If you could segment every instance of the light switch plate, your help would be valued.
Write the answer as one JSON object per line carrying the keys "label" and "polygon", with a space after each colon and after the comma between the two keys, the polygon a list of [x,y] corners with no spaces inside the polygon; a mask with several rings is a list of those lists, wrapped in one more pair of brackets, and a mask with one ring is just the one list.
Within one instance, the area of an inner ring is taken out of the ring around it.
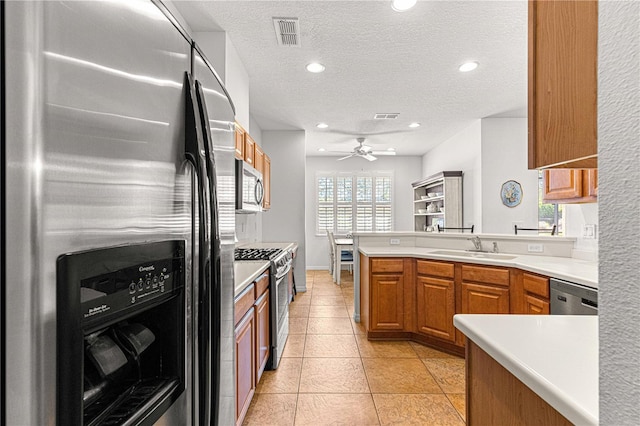
{"label": "light switch plate", "polygon": [[596,239],[596,225],[594,224],[585,224],[583,228],[583,237],[586,239]]}
{"label": "light switch plate", "polygon": [[390,245],[399,245],[400,243],[400,239],[390,239]]}

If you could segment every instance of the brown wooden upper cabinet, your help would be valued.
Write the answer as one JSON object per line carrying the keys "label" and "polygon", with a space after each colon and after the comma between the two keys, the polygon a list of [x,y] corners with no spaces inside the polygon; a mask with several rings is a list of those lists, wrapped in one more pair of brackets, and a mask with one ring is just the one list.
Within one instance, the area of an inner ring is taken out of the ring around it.
{"label": "brown wooden upper cabinet", "polygon": [[543,201],[551,203],[592,203],[597,201],[597,193],[598,189],[597,180],[597,169],[550,169],[544,171],[544,188]]}
{"label": "brown wooden upper cabinet", "polygon": [[256,144],[254,146],[254,166],[260,173],[264,173],[264,152],[260,146]]}
{"label": "brown wooden upper cabinet", "polygon": [[244,143],[244,161],[253,167],[256,167],[255,162],[255,150],[256,144],[248,132],[245,132]]}
{"label": "brown wooden upper cabinet", "polygon": [[245,131],[240,124],[236,122],[235,129],[235,158],[240,160],[244,160],[244,139]]}
{"label": "brown wooden upper cabinet", "polygon": [[597,168],[597,47],[598,1],[568,0],[530,0],[529,5],[529,87],[528,91],[529,169],[554,168]]}

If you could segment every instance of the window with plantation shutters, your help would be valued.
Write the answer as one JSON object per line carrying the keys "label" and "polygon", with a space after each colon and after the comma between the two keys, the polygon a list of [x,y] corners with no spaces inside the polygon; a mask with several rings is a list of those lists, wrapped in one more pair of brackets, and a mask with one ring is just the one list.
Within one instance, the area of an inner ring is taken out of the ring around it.
{"label": "window with plantation shutters", "polygon": [[316,222],[318,235],[325,235],[328,229],[336,234],[346,234],[353,231],[389,231],[393,230],[392,189],[393,180],[391,172],[380,172],[367,174],[319,173],[316,178],[317,188],[317,218]]}

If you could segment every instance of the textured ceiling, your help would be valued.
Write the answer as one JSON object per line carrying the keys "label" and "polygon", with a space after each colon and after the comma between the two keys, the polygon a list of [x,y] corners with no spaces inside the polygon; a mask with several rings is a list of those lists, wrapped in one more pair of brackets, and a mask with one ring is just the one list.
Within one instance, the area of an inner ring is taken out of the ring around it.
{"label": "textured ceiling", "polygon": [[[326,155],[317,151],[321,146],[329,150],[350,151],[356,144],[355,137],[364,136],[375,151],[394,147],[399,155],[420,155],[449,138],[474,120],[490,116],[511,117],[526,117],[527,85],[527,1],[421,1],[410,11],[399,13],[392,10],[388,1],[177,1],[176,6],[194,31],[226,31],[245,67],[250,79],[250,112],[262,130],[305,129],[308,155]],[[298,17],[300,26],[301,48],[277,46],[272,17]],[[325,73],[313,74],[305,71],[305,64],[317,60],[326,66]],[[481,63],[475,71],[463,74],[456,69],[469,59]],[[391,121],[373,120],[374,113],[400,113],[399,119]],[[316,129],[317,122],[327,122],[330,127],[324,130]],[[409,129],[408,124],[415,120],[423,125],[416,129]]]}

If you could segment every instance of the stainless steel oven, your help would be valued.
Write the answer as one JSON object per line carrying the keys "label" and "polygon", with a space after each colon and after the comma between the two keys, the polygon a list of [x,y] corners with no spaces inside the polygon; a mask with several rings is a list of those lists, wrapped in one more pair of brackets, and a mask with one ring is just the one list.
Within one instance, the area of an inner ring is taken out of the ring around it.
{"label": "stainless steel oven", "polygon": [[269,358],[266,369],[272,370],[277,368],[287,340],[289,332],[289,314],[288,307],[290,299],[289,296],[289,288],[290,274],[292,270],[292,255],[290,251],[286,250],[270,248],[236,248],[235,255],[235,261],[270,260],[270,328],[272,345]]}

